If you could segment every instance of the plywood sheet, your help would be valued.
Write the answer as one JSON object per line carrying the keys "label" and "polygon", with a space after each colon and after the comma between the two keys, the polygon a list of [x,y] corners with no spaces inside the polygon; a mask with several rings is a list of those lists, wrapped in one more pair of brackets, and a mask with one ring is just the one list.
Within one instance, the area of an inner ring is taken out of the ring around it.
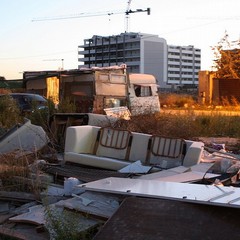
{"label": "plywood sheet", "polygon": [[177,202],[169,200],[153,199],[135,197],[131,197],[124,200],[121,206],[98,233],[94,238],[94,240],[110,239],[119,240],[127,239],[128,240],[156,240],[167,239],[176,240],[183,239],[187,240],[198,239],[205,239],[212,240],[219,239],[223,240],[234,239],[240,239],[240,230],[239,226],[240,222],[239,213],[240,215],[240,209],[230,209],[225,207],[201,205],[190,203]]}

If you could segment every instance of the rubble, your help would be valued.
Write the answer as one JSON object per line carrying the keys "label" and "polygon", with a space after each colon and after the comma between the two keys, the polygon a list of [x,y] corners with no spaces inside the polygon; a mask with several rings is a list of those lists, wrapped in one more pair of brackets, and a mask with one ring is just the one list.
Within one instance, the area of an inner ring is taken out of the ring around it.
{"label": "rubble", "polygon": [[[147,239],[147,236],[152,236],[152,239],[160,239],[156,236],[161,233],[167,239],[169,235],[165,230],[170,223],[174,225],[177,220],[179,235],[170,239],[179,239],[180,234],[183,238],[193,235],[193,231],[184,231],[186,221],[191,218],[191,222],[207,221],[209,210],[212,214],[213,221],[220,224],[221,220],[226,221],[222,215],[215,215],[220,212],[229,214],[228,216],[235,219],[234,210],[238,212],[240,203],[238,186],[239,182],[238,176],[240,167],[239,156],[225,150],[226,145],[219,150],[218,145],[211,148],[204,147],[200,162],[191,166],[178,166],[165,170],[157,168],[153,172],[151,166],[145,165],[138,160],[118,170],[101,169],[93,167],[64,162],[64,156],[57,154],[53,156],[58,160],[53,163],[48,161],[50,157],[37,156],[29,141],[23,151],[19,151],[14,147],[15,160],[24,157],[24,152],[33,159],[25,162],[28,173],[24,176],[13,176],[11,181],[26,187],[26,191],[4,191],[4,181],[1,187],[0,196],[0,235],[22,239],[31,239],[32,234],[36,240],[54,239],[59,232],[65,231],[69,236],[75,233],[86,236],[90,239],[105,239],[107,234],[116,239],[123,239],[123,235],[130,239]],[[173,214],[176,210],[176,206],[184,211],[179,214],[175,214],[175,218],[170,221],[161,221],[169,214]],[[231,221],[231,225],[221,236],[225,236],[232,230],[236,230],[235,224]],[[193,236],[203,238],[203,230],[199,231]],[[49,141],[40,141],[39,149]],[[53,222],[60,222],[60,229],[57,229]],[[34,139],[41,138],[44,134],[36,134]],[[208,229],[207,233],[211,239],[213,232]],[[141,217],[135,214],[136,211],[141,212]],[[69,223],[74,223],[71,230]],[[131,225],[130,221],[134,221],[135,225]],[[161,227],[153,227],[160,223]],[[153,225],[146,221],[153,221]],[[192,214],[198,217],[192,218]],[[226,207],[231,210],[226,211]],[[215,229],[216,225],[211,227]]]}

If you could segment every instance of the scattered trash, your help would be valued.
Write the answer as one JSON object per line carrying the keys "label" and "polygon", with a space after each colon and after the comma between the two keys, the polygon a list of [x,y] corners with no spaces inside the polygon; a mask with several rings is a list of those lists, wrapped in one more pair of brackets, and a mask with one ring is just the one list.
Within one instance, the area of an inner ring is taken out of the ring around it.
{"label": "scattered trash", "polygon": [[[67,158],[65,153],[61,158],[57,157],[57,163],[50,163],[42,156],[31,161],[27,168],[29,172],[27,176],[13,176],[15,181],[32,188],[41,193],[31,194],[26,192],[0,191],[0,213],[7,216],[2,217],[0,231],[7,231],[10,223],[19,224],[30,224],[29,232],[34,231],[36,235],[45,236],[40,239],[55,239],[58,230],[53,223],[59,220],[62,230],[74,221],[74,231],[79,233],[90,230],[110,221],[122,206],[123,201],[133,195],[136,199],[144,197],[148,199],[159,198],[155,200],[160,202],[164,199],[174,199],[177,204],[181,202],[206,205],[211,209],[217,205],[223,207],[240,208],[239,185],[240,156],[227,151],[224,143],[213,143],[209,149],[202,142],[184,141],[187,145],[187,151],[183,152],[185,157],[180,159],[186,164],[174,165],[166,169],[160,166],[151,160],[158,161],[163,157],[165,162],[168,156],[159,156],[166,154],[160,147],[160,138],[153,139],[151,135],[144,134],[119,132],[117,136],[122,136],[121,145],[116,137],[115,132],[105,127],[106,135],[99,135],[99,150],[92,136],[97,138],[100,127],[96,126],[77,126],[68,128],[76,132],[66,136]],[[38,151],[49,142],[42,129],[30,135],[24,131],[16,135],[20,138],[33,137],[34,141],[26,141],[21,145],[23,152],[19,148],[13,138],[17,131],[13,131],[7,136],[1,138],[0,149],[13,152],[16,159],[24,157],[24,153],[31,155],[37,141]],[[78,165],[78,154],[84,152],[84,160],[92,158],[94,163],[98,162],[101,166]],[[118,164],[118,153],[124,165],[118,165],[117,169],[109,169],[101,164],[101,160],[112,159],[114,165]],[[172,151],[169,138],[165,138],[165,146],[168,145],[168,153],[175,158],[176,150]],[[13,233],[8,230],[8,235],[13,237],[17,233],[26,236],[19,228]],[[131,135],[137,139],[131,139],[131,145],[123,146],[126,139],[130,141]],[[10,135],[12,140],[9,146],[3,144]],[[181,140],[171,140],[178,146],[183,146]],[[77,129],[81,129],[81,136],[84,135],[84,141],[80,140]],[[35,129],[30,122],[26,122],[25,126]],[[77,161],[68,162],[70,156],[77,159]],[[152,145],[148,140],[159,141]],[[135,160],[127,161],[126,156]],[[100,230],[96,237],[101,237]],[[1,180],[0,188],[4,185]],[[15,202],[19,206],[12,206]],[[73,148],[76,152],[69,151]],[[136,141],[140,138],[140,143]],[[44,141],[40,140],[43,136]]]}
{"label": "scattered trash", "polygon": [[71,177],[70,178],[66,178],[64,181],[64,191],[65,195],[72,195],[73,192],[74,194],[75,187],[80,184],[80,182],[77,178]]}

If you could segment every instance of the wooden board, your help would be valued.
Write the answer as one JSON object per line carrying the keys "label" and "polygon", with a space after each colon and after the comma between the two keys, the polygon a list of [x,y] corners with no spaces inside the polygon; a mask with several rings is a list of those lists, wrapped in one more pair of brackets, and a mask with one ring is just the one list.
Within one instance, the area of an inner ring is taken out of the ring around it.
{"label": "wooden board", "polygon": [[161,240],[165,239],[178,240],[182,239],[186,240],[199,239],[204,239],[213,240],[217,239],[226,240],[240,239],[240,217],[239,219],[240,209],[238,209],[223,207],[180,202],[169,200],[155,199],[134,197],[130,197],[125,199],[119,208],[111,218],[106,223],[93,239],[96,240],[108,239],[121,240],[125,239],[130,240]]}

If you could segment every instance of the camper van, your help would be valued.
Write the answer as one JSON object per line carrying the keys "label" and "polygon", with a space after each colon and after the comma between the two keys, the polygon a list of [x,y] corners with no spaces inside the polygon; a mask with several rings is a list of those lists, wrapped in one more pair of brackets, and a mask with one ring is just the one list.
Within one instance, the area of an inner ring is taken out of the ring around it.
{"label": "camper van", "polygon": [[[160,105],[158,93],[158,86],[156,80],[154,76],[149,74],[138,74],[132,73],[128,74],[125,68],[110,67],[108,68],[98,68],[94,73],[93,90],[92,88],[93,94],[88,94],[92,97],[92,101],[87,101],[92,105],[88,107],[90,108],[92,113],[112,115],[126,114],[135,115],[151,113],[158,112],[160,111]],[[75,101],[81,101],[81,97],[77,97],[77,94],[75,94]],[[85,86],[85,92],[92,92],[86,89],[86,84]],[[86,100],[88,98],[85,96]]]}
{"label": "camper van", "polygon": [[120,66],[99,67],[85,68],[74,70],[54,72],[43,72],[35,74],[33,73],[25,73],[25,84],[28,91],[33,91],[55,101],[56,106],[61,101],[65,99],[70,99],[76,105],[78,113],[91,113],[109,115],[115,115],[121,113],[132,115],[144,114],[158,112],[160,111],[160,106],[158,92],[158,86],[155,77],[149,74],[145,74],[127,73],[127,66],[124,64]]}
{"label": "camper van", "polygon": [[154,113],[160,111],[160,105],[158,93],[158,86],[155,77],[149,74],[142,74],[128,73],[126,64],[120,66],[96,67],[73,70],[55,71],[29,72],[24,72],[24,81],[27,92],[34,92],[53,100],[56,106],[62,101],[69,99],[77,108],[75,113],[55,113],[50,118],[49,125],[57,141],[60,146],[64,141],[63,134],[68,126],[75,125],[86,125],[101,126],[106,123],[109,123],[110,119],[115,121],[117,117],[128,119],[132,116],[143,114]]}

